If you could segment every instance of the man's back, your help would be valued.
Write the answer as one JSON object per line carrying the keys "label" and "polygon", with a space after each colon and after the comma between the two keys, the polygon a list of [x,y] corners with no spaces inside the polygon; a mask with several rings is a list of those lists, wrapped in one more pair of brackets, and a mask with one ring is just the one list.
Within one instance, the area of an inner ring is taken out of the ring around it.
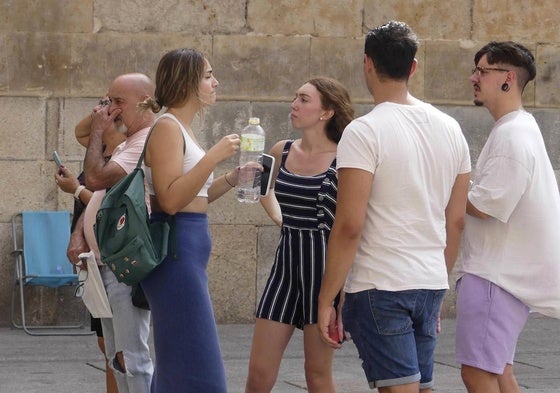
{"label": "man's back", "polygon": [[403,290],[416,288],[437,289],[447,288],[447,277],[443,255],[446,242],[445,210],[457,175],[470,172],[470,159],[466,142],[456,121],[428,104],[404,105],[386,102],[376,106],[370,113],[356,120],[347,128],[339,145],[338,166],[357,168],[372,172],[375,177],[369,200],[362,240],[352,267],[346,289],[353,292],[373,288],[388,290]]}

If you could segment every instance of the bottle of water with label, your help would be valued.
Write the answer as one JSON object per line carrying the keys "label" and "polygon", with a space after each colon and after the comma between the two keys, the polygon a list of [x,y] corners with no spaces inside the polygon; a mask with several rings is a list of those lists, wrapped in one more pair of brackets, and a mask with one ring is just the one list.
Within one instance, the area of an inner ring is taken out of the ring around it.
{"label": "bottle of water with label", "polygon": [[260,119],[256,117],[251,117],[248,124],[243,130],[241,136],[240,156],[239,165],[241,169],[239,176],[239,180],[236,189],[236,195],[239,202],[246,203],[255,203],[259,201],[260,195],[260,185],[261,171],[257,169],[261,161],[265,143],[265,133],[263,129],[260,125]]}

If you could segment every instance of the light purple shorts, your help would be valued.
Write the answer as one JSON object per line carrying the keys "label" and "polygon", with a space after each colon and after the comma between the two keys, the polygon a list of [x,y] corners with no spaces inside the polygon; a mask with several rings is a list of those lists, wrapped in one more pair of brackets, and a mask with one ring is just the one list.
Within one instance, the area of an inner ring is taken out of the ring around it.
{"label": "light purple shorts", "polygon": [[466,365],[497,374],[503,374],[506,364],[513,364],[516,345],[519,336],[528,318],[529,308],[519,300],[495,284],[477,276],[466,274],[457,282],[456,359],[459,364]]}

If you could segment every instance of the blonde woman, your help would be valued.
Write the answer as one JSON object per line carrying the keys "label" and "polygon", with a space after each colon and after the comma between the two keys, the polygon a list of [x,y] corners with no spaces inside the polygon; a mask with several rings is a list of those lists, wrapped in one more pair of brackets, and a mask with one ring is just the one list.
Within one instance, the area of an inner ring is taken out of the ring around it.
{"label": "blonde woman", "polygon": [[145,161],[145,171],[151,198],[152,220],[170,220],[172,227],[169,241],[170,251],[167,258],[141,284],[151,308],[156,362],[151,393],[184,392],[225,393],[227,389],[224,369],[208,286],[206,269],[209,259],[211,244],[207,215],[208,204],[221,196],[237,183],[238,170],[216,178],[212,175],[217,164],[235,155],[239,151],[240,139],[236,134],[227,135],[206,152],[202,149],[191,127],[196,115],[216,101],[216,91],[219,85],[205,56],[196,49],[176,49],[163,56],[157,69],[155,99],[148,99],[143,106],[151,108],[155,113],[166,107],[165,113],[159,117],[147,142]]}

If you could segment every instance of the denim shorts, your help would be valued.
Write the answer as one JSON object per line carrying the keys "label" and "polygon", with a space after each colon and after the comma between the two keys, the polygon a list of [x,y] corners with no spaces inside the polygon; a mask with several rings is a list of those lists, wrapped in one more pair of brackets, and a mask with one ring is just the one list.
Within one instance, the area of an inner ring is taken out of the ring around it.
{"label": "denim shorts", "polygon": [[358,350],[370,388],[385,387],[420,382],[420,389],[433,388],[433,370],[437,320],[446,290],[424,290],[386,291],[373,289],[356,293],[346,293],[342,316],[345,328],[350,334]]}

